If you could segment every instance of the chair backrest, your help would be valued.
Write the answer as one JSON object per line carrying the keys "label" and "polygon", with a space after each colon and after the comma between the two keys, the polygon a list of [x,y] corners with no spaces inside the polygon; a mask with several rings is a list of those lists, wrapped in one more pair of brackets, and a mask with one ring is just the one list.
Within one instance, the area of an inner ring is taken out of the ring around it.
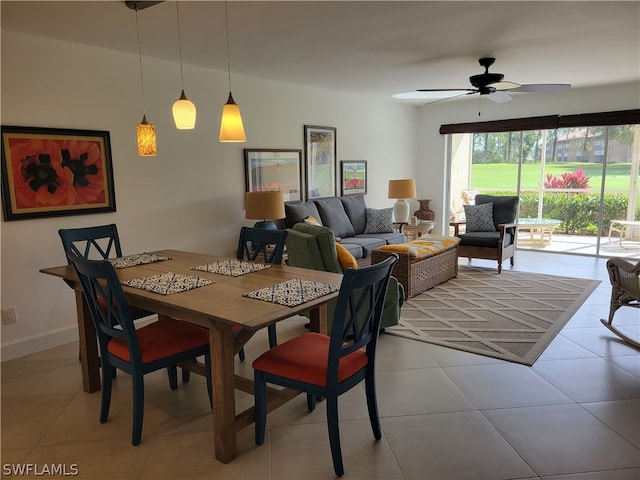
{"label": "chair backrest", "polygon": [[367,354],[369,368],[374,368],[375,353],[386,295],[392,270],[399,257],[394,253],[381,262],[368,267],[357,269],[347,269],[343,276],[331,326],[327,377],[327,385],[338,380],[338,370],[340,359],[358,349],[365,348]]}
{"label": "chair backrest", "polygon": [[288,230],[273,230],[242,227],[241,230],[237,250],[237,259],[244,260],[255,261],[259,255],[263,254],[264,263],[275,264],[281,264],[286,240],[288,234]]}
{"label": "chair backrest", "polygon": [[122,256],[122,252],[116,225],[112,224],[99,226],[57,230],[61,239],[65,253],[72,253],[86,259],[104,259]]}
{"label": "chair backrest", "polygon": [[69,251],[66,255],[70,264],[74,266],[79,279],[97,331],[102,356],[107,357],[107,345],[112,338],[118,338],[124,340],[128,346],[132,362],[136,361],[141,364],[141,356],[131,312],[113,265],[107,260],[94,260],[86,259]]}
{"label": "chair backrest", "polygon": [[298,223],[290,230],[286,242],[287,243],[288,265],[292,266],[336,273],[342,273],[343,271],[339,263],[336,251],[335,238],[334,232],[328,228],[323,226],[310,225],[303,223]]}
{"label": "chair backrest", "polygon": [[513,223],[517,222],[519,202],[519,197],[515,196],[495,196],[478,194],[475,198],[476,205],[488,203],[493,203],[493,217],[495,226],[497,230],[499,224]]}

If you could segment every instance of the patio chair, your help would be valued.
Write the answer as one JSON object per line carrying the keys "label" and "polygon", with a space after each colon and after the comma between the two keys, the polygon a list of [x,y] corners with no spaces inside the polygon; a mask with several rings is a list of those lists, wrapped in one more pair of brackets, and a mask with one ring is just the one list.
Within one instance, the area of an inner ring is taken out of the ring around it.
{"label": "patio chair", "polygon": [[[619,328],[613,325],[614,314],[620,308],[624,306],[640,308],[640,260],[634,263],[628,259],[620,258],[612,258],[607,261],[607,268],[612,288],[609,316],[607,320],[601,319],[602,324],[615,334],[628,343],[636,348],[640,349],[640,342],[626,334]],[[637,331],[637,324],[634,329]]]}
{"label": "patio chair", "polygon": [[464,205],[466,222],[465,227],[465,233],[460,233],[458,223],[454,224],[454,235],[461,239],[458,249],[458,257],[477,258],[481,259],[498,260],[498,273],[501,273],[503,261],[509,259],[512,266],[514,265],[515,245],[517,233],[517,225],[519,197],[513,196],[501,196],[475,195],[475,205]]}

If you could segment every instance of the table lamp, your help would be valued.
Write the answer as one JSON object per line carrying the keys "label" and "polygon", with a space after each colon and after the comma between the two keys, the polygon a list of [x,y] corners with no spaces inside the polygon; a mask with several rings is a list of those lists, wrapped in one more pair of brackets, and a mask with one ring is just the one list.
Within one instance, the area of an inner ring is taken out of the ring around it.
{"label": "table lamp", "polygon": [[277,228],[273,220],[285,218],[284,201],[282,192],[278,191],[259,191],[255,192],[247,192],[245,197],[246,209],[245,219],[255,219],[259,220],[254,226],[254,228],[276,230]]}
{"label": "table lamp", "polygon": [[388,198],[393,199],[397,199],[393,209],[393,216],[396,223],[405,223],[408,221],[410,213],[410,207],[406,200],[417,196],[416,192],[415,181],[414,179],[397,179],[389,181],[388,192]]}

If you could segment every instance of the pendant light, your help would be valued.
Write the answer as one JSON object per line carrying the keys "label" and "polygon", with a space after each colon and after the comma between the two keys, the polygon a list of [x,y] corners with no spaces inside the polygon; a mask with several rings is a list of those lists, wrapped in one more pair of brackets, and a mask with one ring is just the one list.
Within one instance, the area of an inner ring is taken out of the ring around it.
{"label": "pendant light", "polygon": [[183,65],[182,60],[181,40],[180,29],[179,2],[180,1],[176,0],[177,29],[178,33],[178,41],[180,61],[181,83],[182,90],[179,99],[175,101],[172,107],[173,118],[177,129],[194,129],[196,121],[196,108],[193,102],[187,99],[184,90]]}
{"label": "pendant light", "polygon": [[146,103],[144,89],[143,77],[142,60],[140,42],[140,33],[138,15],[138,10],[137,6],[134,8],[136,15],[137,39],[139,56],[141,85],[143,101],[143,118],[141,123],[137,124],[137,134],[138,156],[155,156],[157,152],[155,125],[148,122],[146,116]]}
{"label": "pendant light", "polygon": [[239,107],[235,102],[232,96],[231,87],[230,59],[227,1],[225,0],[225,19],[226,41],[228,72],[229,94],[228,99],[226,103],[223,107],[219,138],[219,142],[246,142],[246,137]]}

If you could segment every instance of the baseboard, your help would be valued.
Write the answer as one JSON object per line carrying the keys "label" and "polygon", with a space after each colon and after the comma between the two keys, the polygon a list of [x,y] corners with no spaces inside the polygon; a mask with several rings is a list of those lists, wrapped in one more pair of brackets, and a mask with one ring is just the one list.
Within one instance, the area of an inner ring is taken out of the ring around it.
{"label": "baseboard", "polygon": [[46,350],[78,340],[78,329],[75,325],[54,331],[50,331],[37,336],[31,337],[10,343],[0,345],[0,357],[1,361],[5,361],[14,359]]}

